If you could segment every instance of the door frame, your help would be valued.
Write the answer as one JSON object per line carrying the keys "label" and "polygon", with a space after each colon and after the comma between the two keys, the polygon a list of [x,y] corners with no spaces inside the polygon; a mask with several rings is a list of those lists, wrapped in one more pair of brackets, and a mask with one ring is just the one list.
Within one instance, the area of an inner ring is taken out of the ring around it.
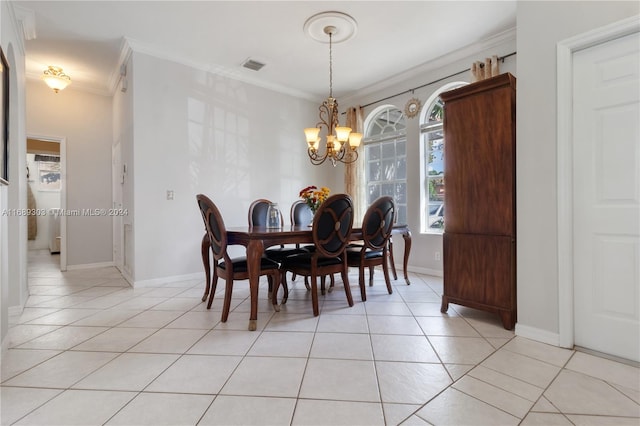
{"label": "door frame", "polygon": [[574,288],[573,265],[574,261],[573,240],[573,127],[573,54],[578,51],[640,31],[640,16],[634,16],[558,42],[557,47],[557,214],[558,286],[559,293],[558,297],[559,328],[558,343],[560,347],[574,348]]}
{"label": "door frame", "polygon": [[[45,136],[33,134],[27,134],[27,139],[35,139],[50,142],[60,143],[60,173],[61,177],[60,194],[60,208],[64,213],[67,209],[66,195],[67,193],[66,186],[67,182],[66,163],[66,138],[64,137]],[[63,213],[60,217],[60,234],[61,238],[60,245],[60,270],[64,272],[67,270],[67,215]]]}

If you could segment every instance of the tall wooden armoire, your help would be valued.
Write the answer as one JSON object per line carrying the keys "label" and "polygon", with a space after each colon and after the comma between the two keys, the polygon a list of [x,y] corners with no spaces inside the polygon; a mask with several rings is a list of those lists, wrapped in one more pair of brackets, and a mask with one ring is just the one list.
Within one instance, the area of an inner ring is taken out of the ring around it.
{"label": "tall wooden armoire", "polygon": [[500,314],[505,329],[513,329],[516,321],[516,221],[515,160],[516,80],[513,75],[506,73],[440,94],[445,106],[444,119],[445,208],[443,246],[444,286],[441,311],[447,312],[449,302]]}

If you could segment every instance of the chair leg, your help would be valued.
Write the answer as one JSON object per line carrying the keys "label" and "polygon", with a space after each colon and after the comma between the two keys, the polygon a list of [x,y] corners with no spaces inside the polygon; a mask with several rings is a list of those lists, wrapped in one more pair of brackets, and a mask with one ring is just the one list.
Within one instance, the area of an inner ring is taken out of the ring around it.
{"label": "chair leg", "polygon": [[292,273],[292,281],[295,281],[296,277],[297,279],[297,275],[296,273]]}
{"label": "chair leg", "polygon": [[374,280],[373,282],[374,272],[374,266],[370,266],[369,269],[369,286],[373,286]]}
{"label": "chair leg", "polygon": [[214,270],[213,280],[212,278],[212,284],[207,305],[207,309],[210,309],[213,301],[217,286],[218,278],[217,274]]}
{"label": "chair leg", "polygon": [[304,278],[305,287],[306,287],[308,291],[311,290],[311,287],[309,283],[309,278],[310,277],[306,276]]}
{"label": "chair leg", "polygon": [[311,281],[310,279],[312,301],[313,313],[314,316],[318,316],[319,314],[318,291],[317,284],[317,278],[315,275],[311,275]]}
{"label": "chair leg", "polygon": [[222,313],[221,320],[223,323],[227,321],[229,315],[230,307],[232,296],[233,282],[233,278],[229,277],[226,281],[226,288],[225,293]]}
{"label": "chair leg", "polygon": [[288,299],[289,292],[288,285],[286,277],[286,271],[281,271],[280,277],[280,281],[283,287],[283,297],[281,301],[281,304],[286,304],[286,303]]}
{"label": "chair leg", "polygon": [[348,278],[348,270],[346,264],[341,274],[344,286],[348,304],[351,308],[354,304],[352,295]]}
{"label": "chair leg", "polygon": [[273,290],[273,277],[270,275],[267,276],[268,286],[268,293],[271,294]]}
{"label": "chair leg", "polygon": [[386,259],[384,260],[382,267],[383,265],[383,270],[385,281],[387,288],[389,294],[392,294],[393,290],[390,282],[389,271],[388,265]]}
{"label": "chair leg", "polygon": [[335,279],[333,274],[331,274],[330,277],[330,285],[327,291],[330,293],[333,289],[335,284]]}
{"label": "chair leg", "polygon": [[324,295],[325,295],[326,290],[325,287],[326,277],[324,274],[321,278],[321,294]]}
{"label": "chair leg", "polygon": [[[280,281],[286,279],[285,276],[284,272],[276,281],[275,279],[275,284],[272,292],[271,293],[271,298],[273,307],[276,312],[280,312],[280,306],[278,305],[277,296],[278,290],[280,285]],[[286,285],[286,282],[282,284]]]}
{"label": "chair leg", "polygon": [[365,268],[362,264],[359,267],[359,284],[361,295],[361,299],[363,302],[367,300],[366,295],[366,287],[364,282],[365,278],[364,277],[364,272]]}

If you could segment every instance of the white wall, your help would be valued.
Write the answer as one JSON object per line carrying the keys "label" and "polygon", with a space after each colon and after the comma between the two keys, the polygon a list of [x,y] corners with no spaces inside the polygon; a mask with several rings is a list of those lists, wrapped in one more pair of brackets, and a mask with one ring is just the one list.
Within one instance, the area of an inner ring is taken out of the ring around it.
{"label": "white wall", "polygon": [[556,118],[556,43],[562,40],[637,14],[640,10],[639,2],[543,2],[527,1],[518,3],[517,18],[518,64],[517,103],[517,197],[518,221],[517,240],[518,262],[518,328],[528,328],[529,332],[550,335],[557,334],[559,330],[557,229]]}
{"label": "white wall", "polygon": [[[27,134],[45,137],[66,138],[66,176],[61,176],[66,186],[66,210],[85,209],[111,209],[111,155],[112,133],[112,98],[76,90],[71,86],[56,94],[39,80],[28,80],[26,89]],[[67,217],[67,234],[66,249],[68,267],[83,265],[108,263],[112,261],[112,219],[108,216],[94,216],[83,215]]]}
{"label": "white wall", "polygon": [[[0,211],[6,209],[20,209],[26,207],[26,180],[25,167],[26,137],[24,129],[25,118],[24,103],[25,98],[24,87],[24,49],[21,26],[16,20],[12,10],[7,2],[0,2],[0,43],[9,64],[10,87],[9,106],[9,186],[0,186]],[[28,294],[26,265],[27,229],[26,218],[22,216],[0,216],[0,342],[5,338],[8,328],[8,315],[11,308],[21,309],[25,302]]]}
{"label": "white wall", "polygon": [[[516,50],[515,31],[511,30],[491,39],[483,41],[450,54],[422,66],[419,70],[412,70],[403,78],[399,76],[393,79],[395,83],[375,90],[365,89],[366,93],[353,96],[347,100],[347,104],[371,105],[364,108],[365,117],[381,105],[390,104],[404,111],[405,105],[411,98],[419,98],[422,103],[422,110],[418,116],[406,119],[407,131],[407,211],[408,224],[412,232],[412,244],[409,262],[409,270],[436,275],[442,275],[442,260],[436,260],[436,253],[442,254],[442,235],[433,233],[421,233],[420,220],[422,214],[420,206],[421,181],[420,166],[420,119],[429,107],[427,100],[445,85],[452,82],[470,82],[471,76],[469,71],[452,77],[446,77],[463,70],[468,70],[472,62],[496,55],[501,57],[512,53]],[[404,245],[402,238],[395,237],[394,242],[394,256],[397,268],[401,268]],[[511,56],[500,64],[500,71],[516,74],[516,56]],[[410,92],[409,90],[437,80],[442,80]],[[394,97],[376,103],[376,101],[390,96]]]}
{"label": "white wall", "polygon": [[[130,85],[133,91],[133,167],[129,166],[129,174],[133,175],[134,189],[135,283],[201,273],[200,243],[204,227],[195,199],[196,194],[205,193],[220,207],[227,226],[246,225],[248,205],[256,198],[267,198],[278,202],[286,217],[291,203],[296,200],[300,189],[311,184],[329,186],[334,193],[344,191],[343,170],[330,165],[312,166],[308,159],[302,129],[317,121],[317,106],[313,103],[140,53],[134,51]],[[166,200],[166,190],[174,191],[174,200]]]}

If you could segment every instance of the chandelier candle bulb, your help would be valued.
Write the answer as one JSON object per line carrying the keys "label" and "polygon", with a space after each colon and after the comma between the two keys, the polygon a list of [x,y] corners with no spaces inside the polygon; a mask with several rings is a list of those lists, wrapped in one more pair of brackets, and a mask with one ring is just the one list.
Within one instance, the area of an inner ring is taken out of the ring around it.
{"label": "chandelier candle bulb", "polygon": [[337,139],[338,141],[343,142],[347,141],[349,137],[349,135],[352,129],[348,127],[337,127],[335,128]]}
{"label": "chandelier candle bulb", "polygon": [[360,145],[363,135],[362,133],[361,133],[354,132],[349,134],[349,144],[352,149],[357,149]]}
{"label": "chandelier candle bulb", "polygon": [[307,141],[310,146],[319,140],[319,136],[320,128],[314,127],[312,128],[305,128],[304,131],[306,138]]}

